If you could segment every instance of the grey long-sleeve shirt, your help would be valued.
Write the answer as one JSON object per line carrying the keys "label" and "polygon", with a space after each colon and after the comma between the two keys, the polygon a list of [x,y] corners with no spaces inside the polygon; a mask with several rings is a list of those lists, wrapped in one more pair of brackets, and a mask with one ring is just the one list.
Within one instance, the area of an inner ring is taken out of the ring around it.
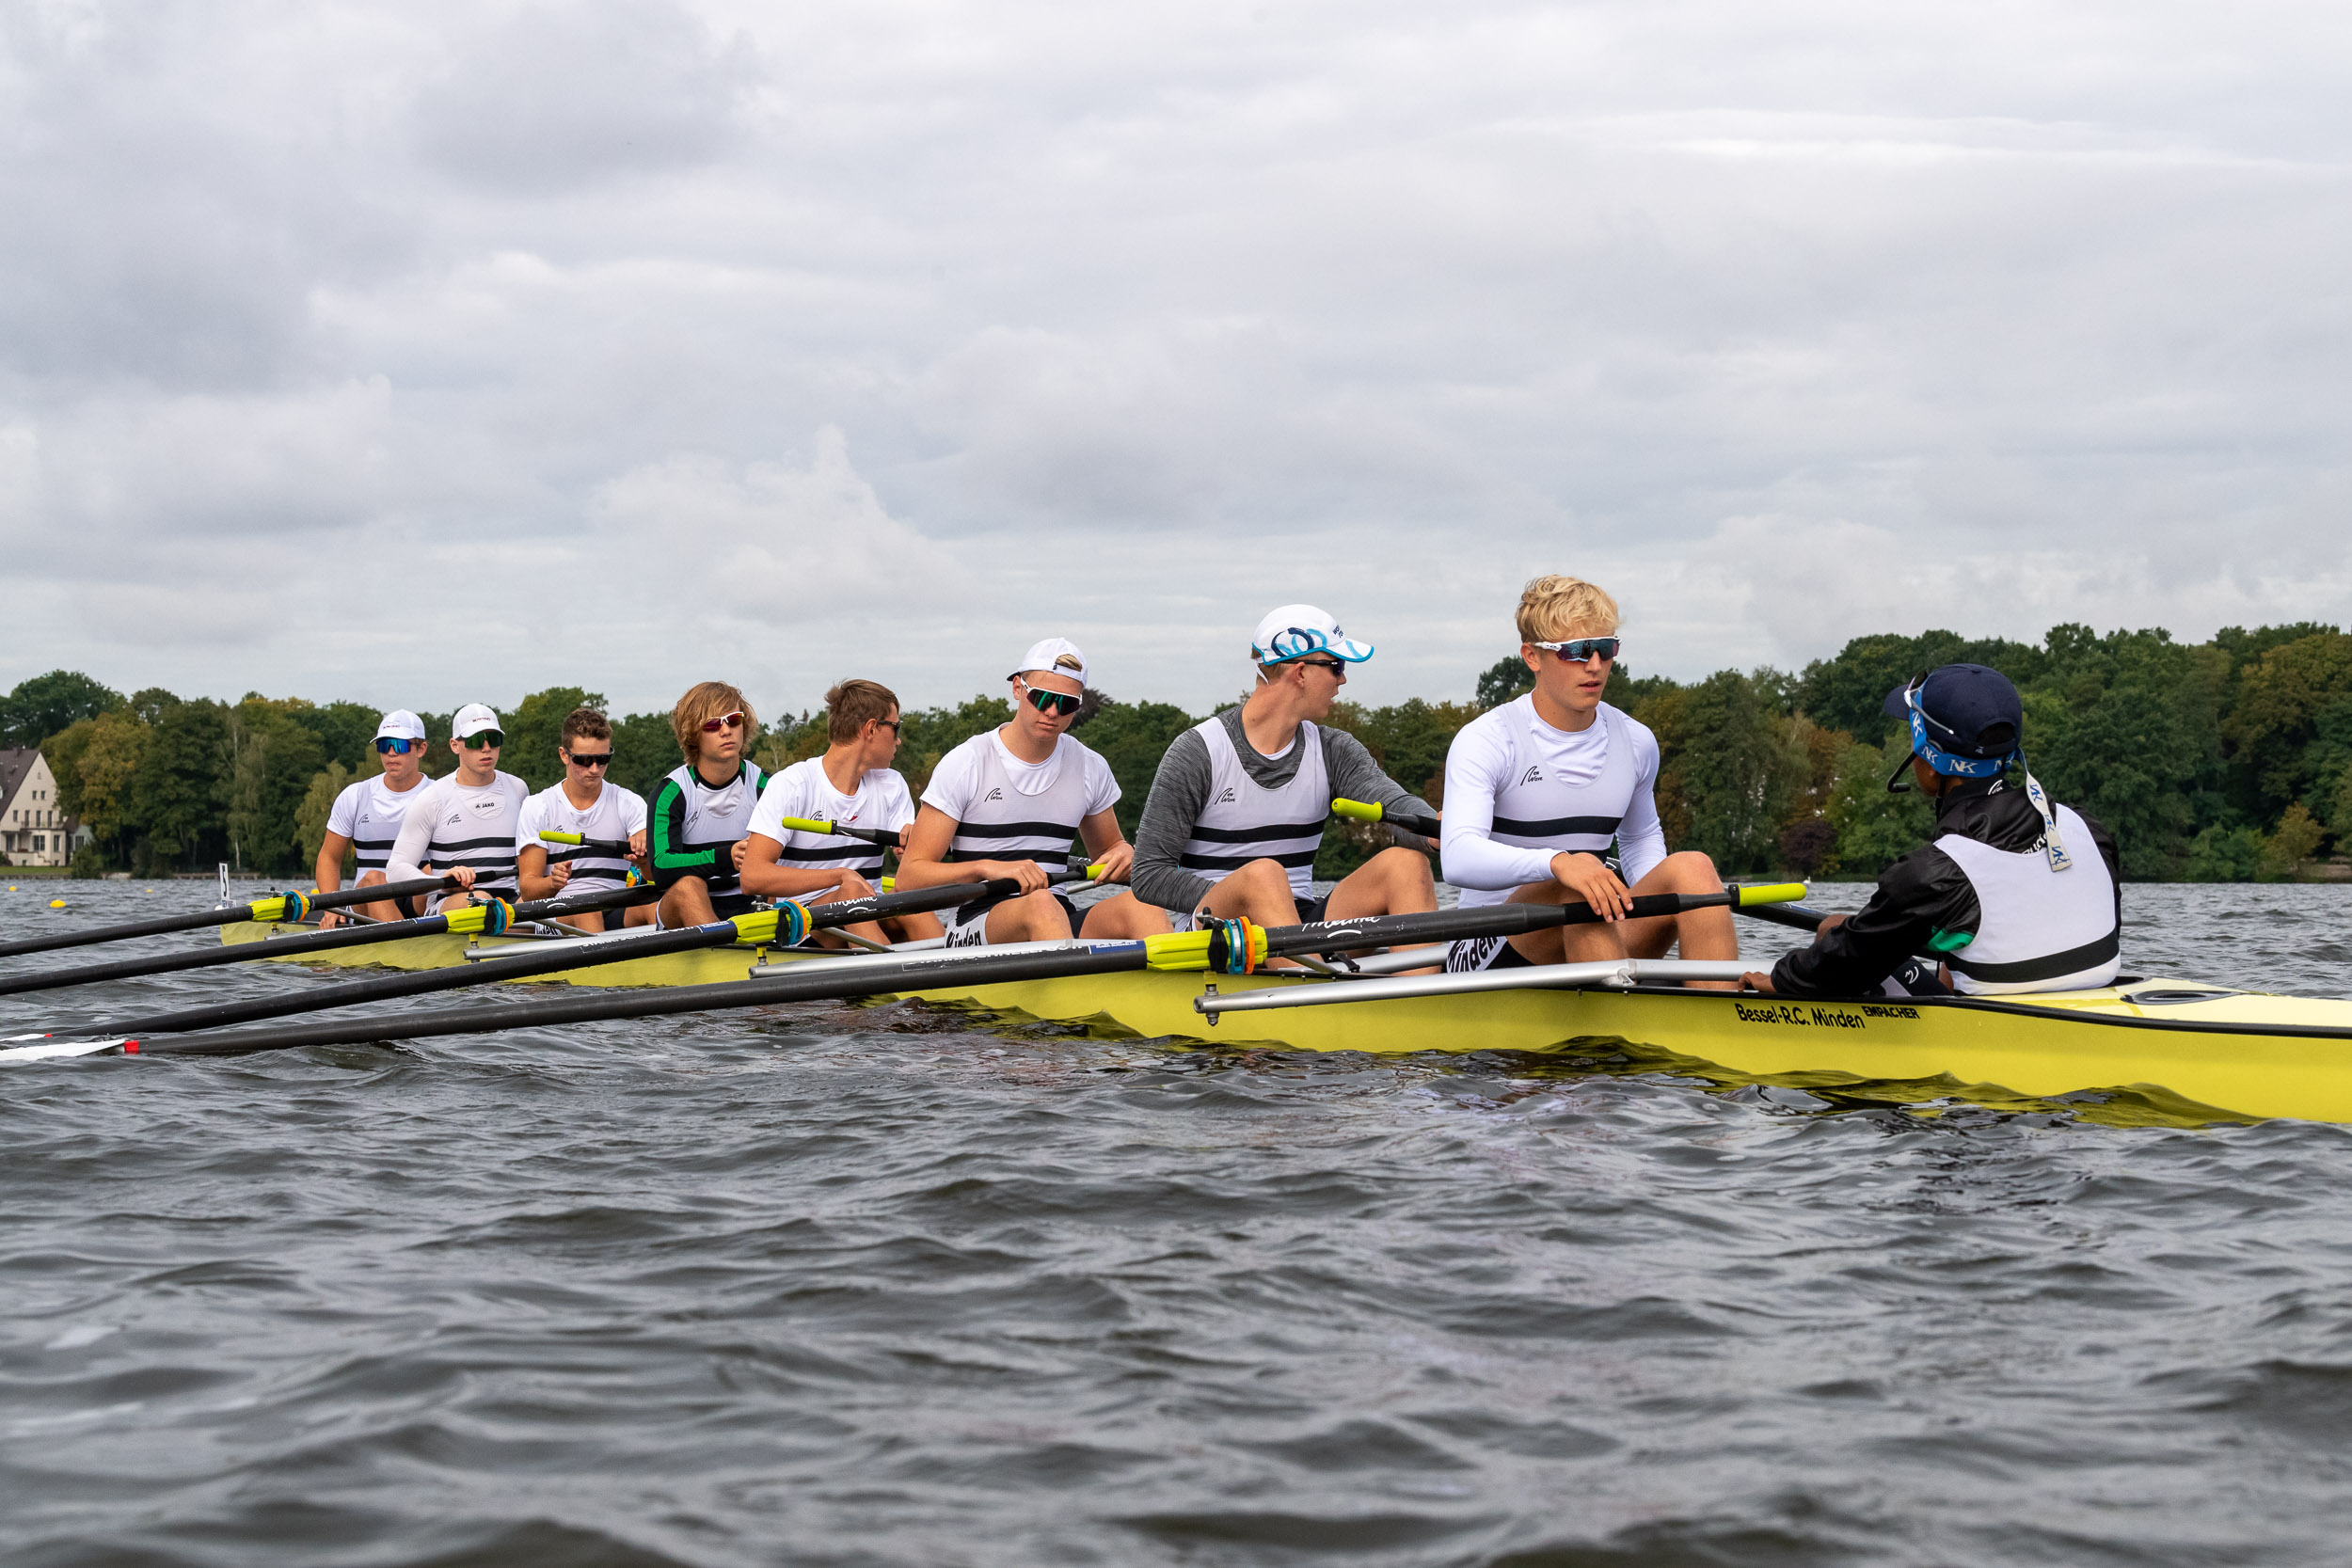
{"label": "grey long-sleeve shirt", "polygon": [[[1179,860],[1207,803],[1213,777],[1208,745],[1197,729],[1188,729],[1171,743],[1156,771],[1138,827],[1130,881],[1136,898],[1146,903],[1184,912],[1198,909],[1215,885],[1182,866]],[[1332,797],[1376,803],[1391,811],[1434,816],[1433,807],[1387,777],[1360,741],[1345,731],[1316,724]],[[1265,757],[1252,747],[1244,730],[1240,706],[1218,713],[1247,774],[1259,784],[1277,789],[1295,776],[1304,750],[1296,742],[1279,758]],[[1420,846],[1427,842],[1417,835],[1396,831],[1397,842]]]}

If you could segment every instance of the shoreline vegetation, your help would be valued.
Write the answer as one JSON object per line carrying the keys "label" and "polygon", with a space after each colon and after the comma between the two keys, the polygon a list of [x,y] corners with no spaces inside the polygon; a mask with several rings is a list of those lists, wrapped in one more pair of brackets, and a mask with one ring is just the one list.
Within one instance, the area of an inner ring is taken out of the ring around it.
{"label": "shoreline vegetation", "polygon": [[[1671,846],[1707,850],[1728,878],[1787,873],[1821,879],[1865,879],[1926,837],[1931,815],[1919,795],[1887,795],[1883,782],[1909,750],[1902,729],[1879,712],[1887,689],[1934,664],[1971,660],[2004,672],[2025,694],[2027,759],[2052,794],[2100,817],[2117,836],[2129,880],[2350,879],[2352,824],[2352,634],[2306,623],[2221,631],[2205,643],[2183,644],[2159,628],[2100,634],[2070,623],[2033,644],[1938,631],[1865,636],[1800,673],[1725,670],[1689,684],[1618,668],[1607,699],[1656,731],[1662,758],[1656,797]],[[94,834],[73,859],[76,877],[206,871],[218,862],[273,876],[305,876],[314,862],[330,803],[346,783],[376,771],[373,706],[248,694],[234,704],[149,688],[125,696],[79,673],[59,671],[23,681],[0,704],[0,746],[39,745],[57,778],[60,806]],[[1444,752],[1462,723],[1529,688],[1526,669],[1509,654],[1477,676],[1471,700],[1337,706],[1329,721],[1359,736],[1395,779],[1441,805]],[[1117,813],[1131,835],[1165,746],[1201,716],[1161,703],[1125,703],[1090,689],[1076,733],[1109,761],[1124,793]],[[539,790],[558,779],[557,726],[575,705],[610,709],[598,692],[559,686],[500,708],[508,739],[501,765]],[[984,693],[960,705],[906,712],[899,766],[917,796],[942,754],[1010,715],[1007,701]],[[677,757],[666,712],[614,716],[613,780],[648,797]],[[824,750],[822,712],[786,717],[755,738],[754,758],[771,770]],[[1333,823],[1315,873],[1343,876],[1386,841],[1378,827]],[[423,714],[429,735],[446,736],[449,715]],[[453,760],[437,744],[428,767],[438,777]]]}

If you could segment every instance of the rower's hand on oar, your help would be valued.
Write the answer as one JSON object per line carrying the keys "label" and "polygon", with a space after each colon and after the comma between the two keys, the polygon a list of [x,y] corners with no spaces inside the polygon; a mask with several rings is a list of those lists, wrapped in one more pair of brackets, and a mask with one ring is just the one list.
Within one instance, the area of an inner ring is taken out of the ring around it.
{"label": "rower's hand on oar", "polygon": [[990,861],[966,863],[969,869],[978,874],[974,879],[981,881],[999,880],[1012,880],[1017,886],[1019,895],[1042,891],[1051,884],[1045,868],[1036,862],[1026,859],[1009,862]]}
{"label": "rower's hand on oar", "polygon": [[552,863],[546,867],[546,874],[550,881],[554,890],[559,891],[565,886],[572,875],[573,868],[569,861]]}
{"label": "rower's hand on oar", "polygon": [[646,832],[642,829],[629,834],[628,840],[628,859],[639,863],[642,869],[651,869],[645,858],[646,843]]}
{"label": "rower's hand on oar", "polygon": [[1600,859],[1588,853],[1565,851],[1553,856],[1550,867],[1554,879],[1574,893],[1606,921],[1624,919],[1630,909],[1630,895],[1625,884]]}
{"label": "rower's hand on oar", "polygon": [[1124,883],[1128,881],[1134,857],[1133,845],[1122,841],[1106,848],[1093,858],[1102,868],[1098,879],[1104,882]]}
{"label": "rower's hand on oar", "polygon": [[462,864],[451,869],[446,875],[455,881],[458,891],[470,892],[475,879],[475,869],[471,866]]}
{"label": "rower's hand on oar", "polygon": [[1743,989],[1764,994],[1776,994],[1769,974],[1761,972],[1746,972],[1741,976],[1741,985]]}
{"label": "rower's hand on oar", "polygon": [[749,847],[749,839],[739,839],[734,842],[731,852],[731,868],[739,873]]}

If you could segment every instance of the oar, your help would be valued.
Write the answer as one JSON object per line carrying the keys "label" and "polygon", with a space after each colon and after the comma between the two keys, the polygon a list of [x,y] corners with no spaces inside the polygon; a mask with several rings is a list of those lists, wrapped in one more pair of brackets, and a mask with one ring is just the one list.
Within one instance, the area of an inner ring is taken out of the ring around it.
{"label": "oar", "polygon": [[495,902],[473,905],[434,915],[181,952],[21,976],[0,976],[0,995],[14,994],[381,943],[447,932],[497,934],[514,924],[652,902],[660,891],[649,885],[632,888],[609,889],[511,905]]}
{"label": "oar", "polygon": [[857,839],[881,847],[894,848],[899,846],[898,832],[854,827],[822,820],[785,816],[780,819],[780,826],[787,830],[816,834],[842,836]]}
{"label": "oar", "polygon": [[199,929],[253,921],[266,924],[299,921],[306,912],[444,891],[457,886],[454,877],[442,876],[324,893],[316,891],[274,894],[246,905],[26,939],[0,943],[0,958],[106,942],[136,937]]}
{"label": "oar", "polygon": [[[1436,818],[1414,815],[1395,816],[1379,804],[1339,799],[1331,803],[1331,814],[1340,817],[1389,825],[1433,839],[1440,836],[1442,824]],[[1829,913],[1804,904],[1735,905],[1741,913],[1787,927],[1813,931]]]}
{"label": "oar", "polygon": [[1438,818],[1411,814],[1400,816],[1390,813],[1383,805],[1336,798],[1331,803],[1331,815],[1344,818],[1389,825],[1434,840],[1441,835],[1441,824]]}
{"label": "oar", "polygon": [[[755,980],[675,988],[652,994],[580,996],[487,1007],[432,1010],[353,1021],[148,1040],[158,1030],[109,1029],[103,1038],[49,1039],[0,1051],[0,1062],[110,1053],[228,1055],[315,1045],[377,1041],[914,991],[948,985],[981,985],[1145,970],[1244,974],[1258,971],[1269,958],[1486,936],[1508,936],[1603,918],[1584,905],[1508,904],[1263,929],[1242,920],[1217,920],[1203,930],[1121,942],[950,950],[820,960]],[[1795,896],[1802,889],[1792,886],[1693,895],[1660,895],[1635,899],[1634,915],[1645,917]]]}
{"label": "oar", "polygon": [[132,1036],[184,1032],[264,1019],[615,963],[644,958],[744,942],[789,947],[812,930],[932,910],[1018,893],[1018,883],[1006,879],[982,883],[962,883],[813,906],[786,901],[775,908],[675,930],[652,930],[548,942],[543,950],[480,960],[456,970],[437,970],[374,977],[316,990],[185,1009],[105,1025],[110,1032]]}
{"label": "oar", "polygon": [[[637,852],[625,841],[588,839],[580,834],[554,830],[541,830],[538,836],[543,842],[574,847],[576,853],[628,857]],[[550,863],[560,857],[549,855]]]}

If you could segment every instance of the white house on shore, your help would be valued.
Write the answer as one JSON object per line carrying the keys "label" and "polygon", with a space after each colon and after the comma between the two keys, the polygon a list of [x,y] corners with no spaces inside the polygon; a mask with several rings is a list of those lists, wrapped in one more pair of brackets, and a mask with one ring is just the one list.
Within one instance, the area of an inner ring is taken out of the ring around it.
{"label": "white house on shore", "polygon": [[78,825],[57,807],[56,780],[42,753],[36,748],[0,748],[0,854],[11,864],[25,866],[59,866],[69,863]]}

